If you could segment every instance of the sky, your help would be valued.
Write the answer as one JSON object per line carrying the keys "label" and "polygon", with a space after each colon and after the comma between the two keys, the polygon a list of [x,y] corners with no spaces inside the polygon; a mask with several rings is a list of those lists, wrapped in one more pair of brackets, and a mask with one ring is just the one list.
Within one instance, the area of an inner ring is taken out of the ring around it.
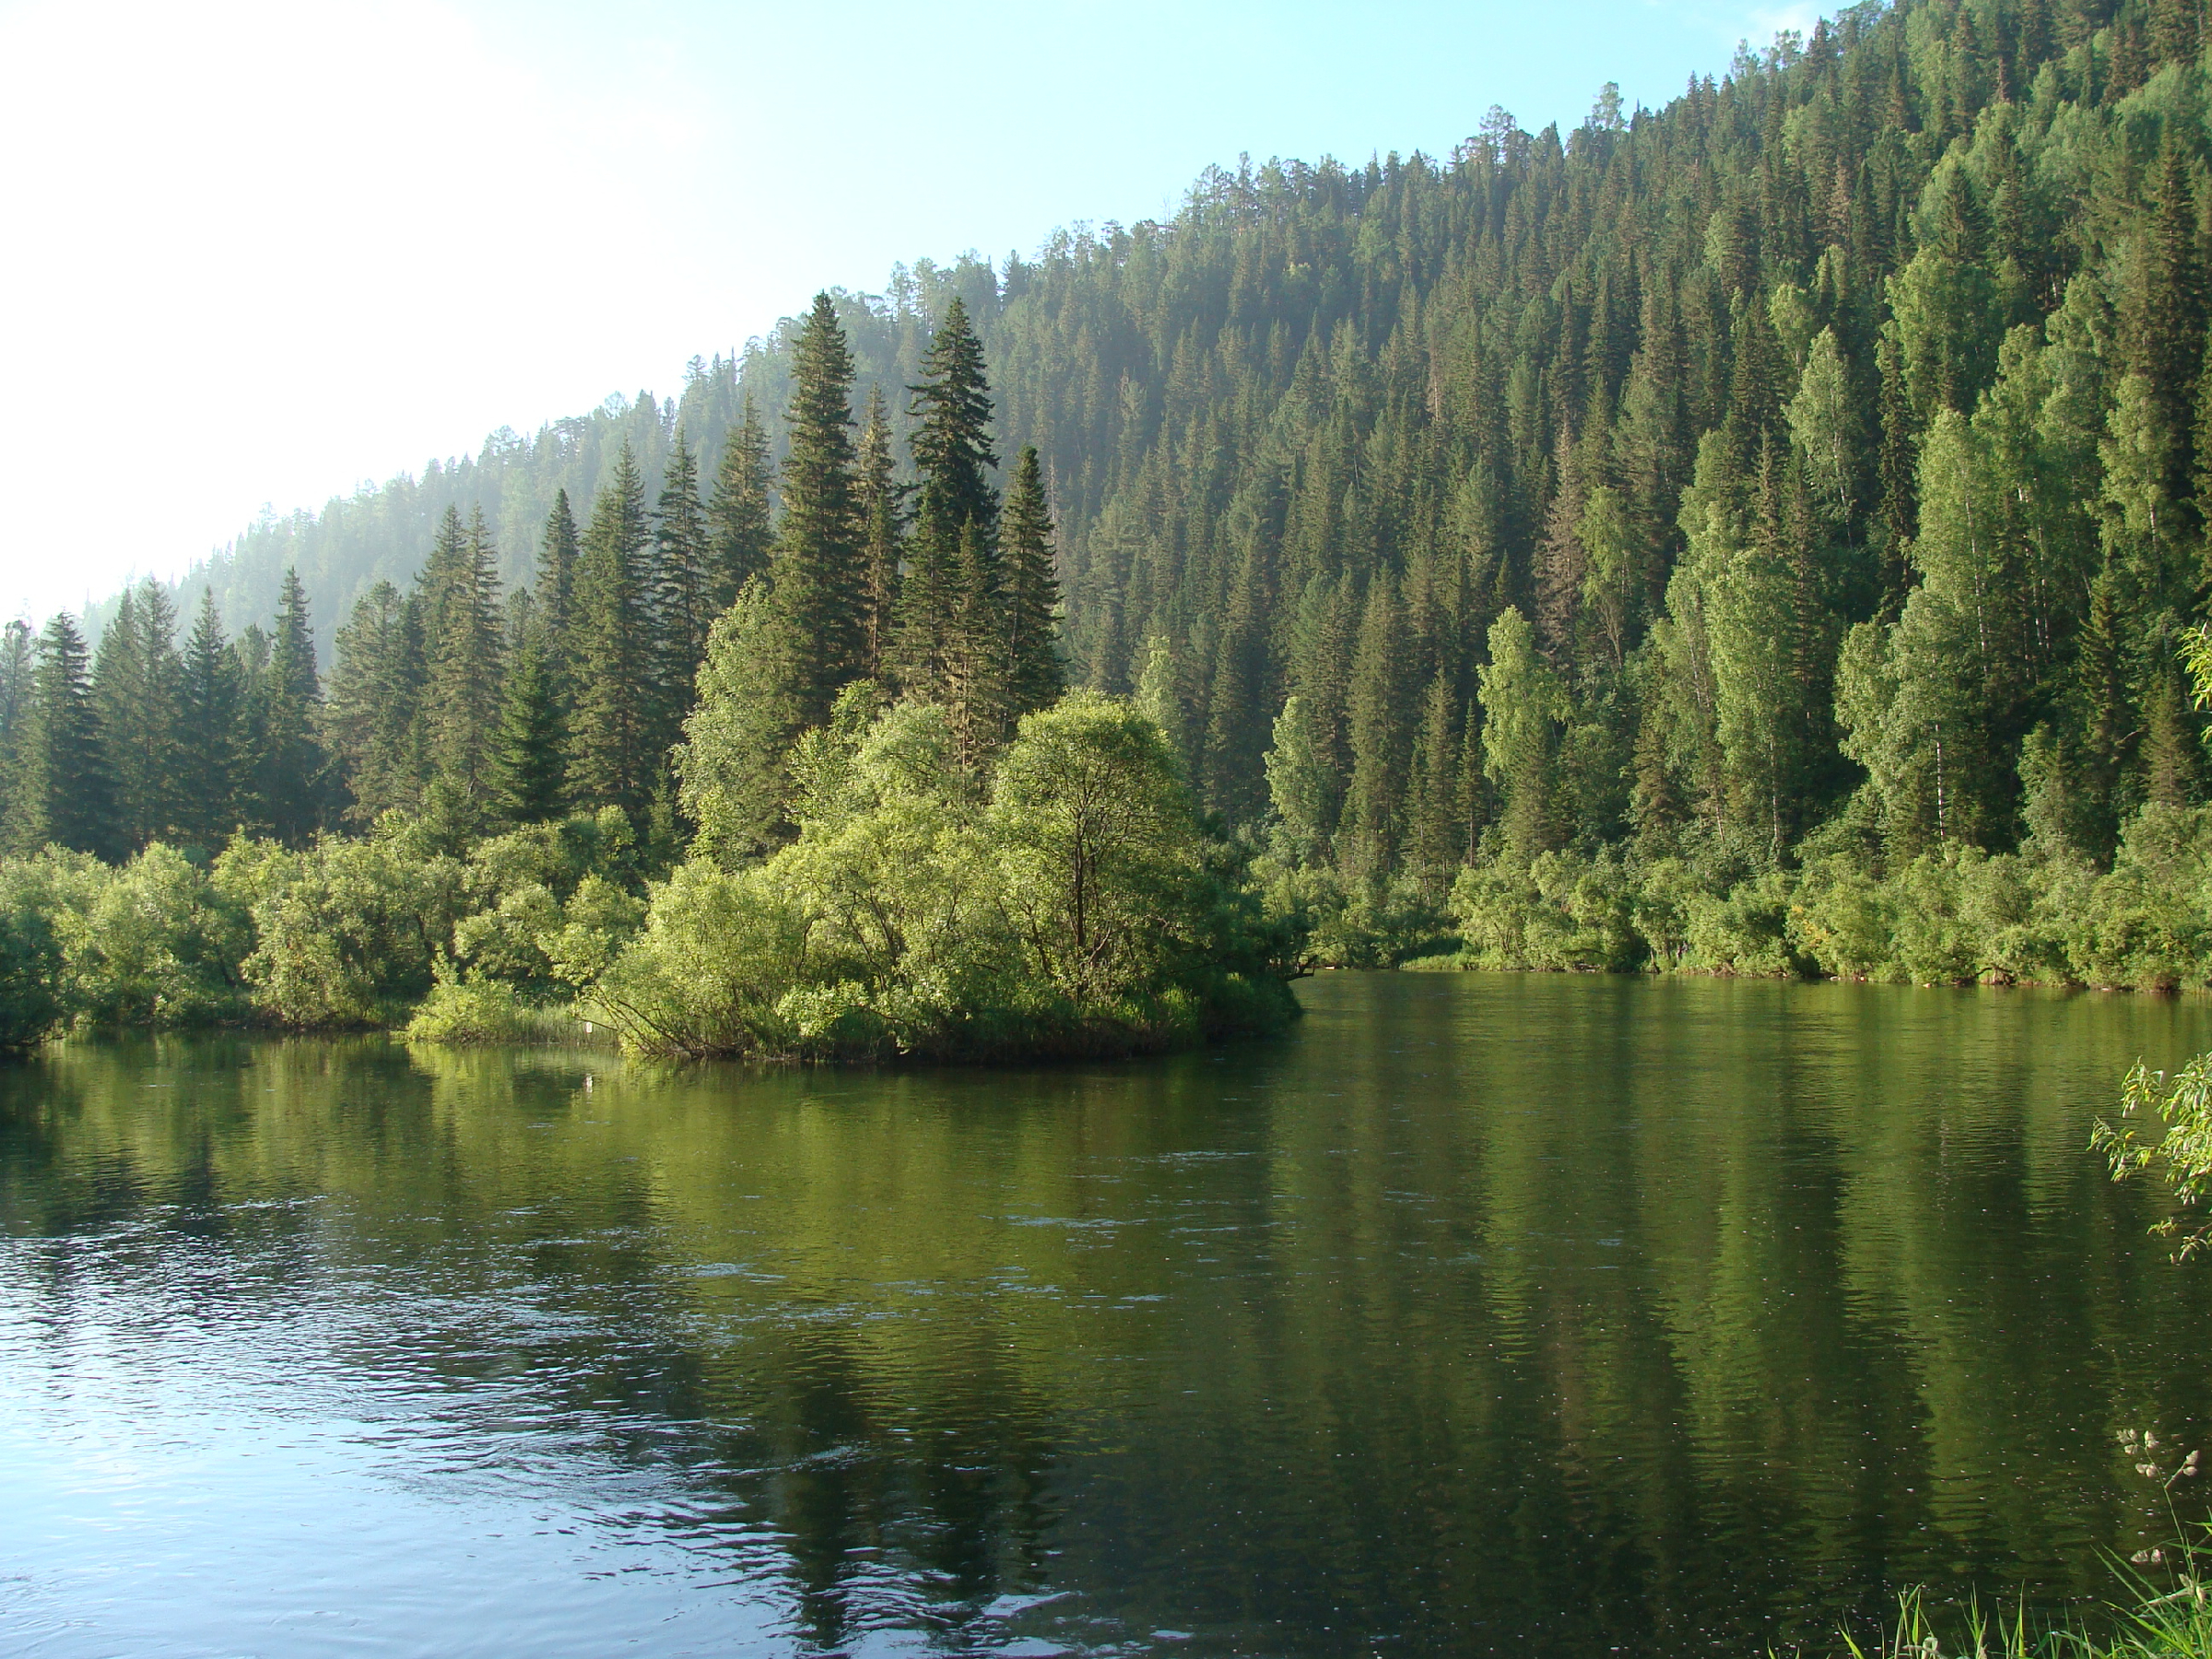
{"label": "sky", "polygon": [[172,579],[270,507],[282,513],[478,446],[488,432],[585,411],[612,393],[676,392],[689,358],[735,348],[828,285],[879,291],[894,261],[1033,251],[1058,225],[1166,217],[1208,163],[1450,150],[1498,103],[1530,129],[1579,123],[1609,79],[1631,104],[1661,105],[1694,74],[1724,74],[1736,42],[1810,26],[1811,6],[1716,0],[1404,0],[1392,6],[1072,1],[1055,6],[704,4],[704,0],[0,0],[0,612],[44,618],[147,573]]}

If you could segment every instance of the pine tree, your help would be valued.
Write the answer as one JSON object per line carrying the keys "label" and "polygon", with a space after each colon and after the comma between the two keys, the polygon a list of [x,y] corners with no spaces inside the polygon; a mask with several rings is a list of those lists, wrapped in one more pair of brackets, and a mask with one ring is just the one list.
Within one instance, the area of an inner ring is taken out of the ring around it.
{"label": "pine tree", "polygon": [[980,686],[982,675],[952,661],[954,634],[962,607],[975,603],[973,572],[962,573],[961,561],[971,525],[975,559],[985,582],[995,578],[998,501],[988,477],[998,461],[988,439],[992,407],[980,345],[957,296],[949,303],[923,363],[923,383],[912,388],[916,426],[911,447],[920,483],[908,575],[900,592],[896,673],[902,688],[926,700],[947,700],[954,676]]}
{"label": "pine tree", "polygon": [[496,553],[479,508],[465,527],[456,510],[449,507],[422,582],[422,621],[425,676],[421,701],[426,755],[432,779],[443,787],[465,820],[480,814],[490,799],[490,750],[500,712],[501,639],[499,622]]}
{"label": "pine tree", "polygon": [[[971,520],[962,526],[958,557],[951,568],[956,600],[942,641],[943,696],[953,735],[955,758],[964,769],[976,772],[1011,730],[1014,716],[1008,694],[1009,658],[997,562],[984,544],[984,526]],[[1187,756],[1187,746],[1179,746],[1178,752]]]}
{"label": "pine tree", "polygon": [[845,336],[827,292],[818,295],[794,347],[789,451],[782,480],[783,515],[770,576],[780,625],[778,645],[793,706],[803,727],[826,722],[837,693],[865,665],[860,606],[865,585],[861,556],[862,530],[850,399],[853,370]]}
{"label": "pine tree", "polygon": [[1382,876],[1394,864],[1401,826],[1399,815],[1406,791],[1404,716],[1407,700],[1403,615],[1395,582],[1383,571],[1371,582],[1355,652],[1349,692],[1348,730],[1353,764],[1338,835],[1339,850],[1352,873],[1366,877]]}
{"label": "pine tree", "polygon": [[155,840],[174,836],[182,807],[183,784],[176,731],[181,669],[174,644],[174,610],[163,588],[150,580],[136,590],[126,590],[101,641],[94,676],[94,700],[100,721],[117,818],[115,830],[119,843],[134,852]]}
{"label": "pine tree", "polygon": [[209,852],[220,846],[237,826],[241,739],[241,694],[236,657],[229,646],[212,587],[203,589],[198,612],[182,656],[176,729],[181,775],[191,782],[182,794],[182,834]]}
{"label": "pine tree", "polygon": [[766,572],[774,544],[770,502],[773,476],[769,443],[750,392],[744,398],[741,418],[726,437],[707,515],[710,560],[707,603],[712,616],[725,611],[746,582]]}
{"label": "pine tree", "polygon": [[1905,549],[1917,533],[1915,435],[1903,380],[1901,354],[1893,331],[1885,330],[1878,341],[1879,413],[1878,482],[1880,500],[1877,532],[1877,578],[1880,596],[1879,616],[1892,621],[1901,611],[1912,582]]}
{"label": "pine tree", "polygon": [[491,748],[491,805],[503,822],[527,825],[557,819],[563,810],[566,771],[562,720],[541,629],[533,617],[513,644]]}
{"label": "pine tree", "polygon": [[32,703],[29,714],[9,824],[9,841],[18,853],[29,853],[49,844],[110,856],[121,851],[115,833],[113,799],[90,678],[86,643],[75,620],[66,613],[56,613],[39,640]]}
{"label": "pine tree", "polygon": [[1458,769],[1461,742],[1457,718],[1458,701],[1448,670],[1438,669],[1420,702],[1419,720],[1410,753],[1404,813],[1406,864],[1436,880],[1461,860],[1463,850]]}
{"label": "pine tree", "polygon": [[348,798],[343,816],[353,826],[364,829],[387,811],[418,807],[427,774],[420,705],[425,677],[421,597],[405,598],[389,582],[380,582],[361,596],[335,639],[335,659],[324,716],[327,746],[335,761]]}
{"label": "pine tree", "polygon": [[707,629],[719,607],[712,606],[709,524],[700,499],[697,464],[678,427],[656,505],[653,597],[664,654],[660,669],[662,704],[654,735],[656,747],[665,748],[675,741],[692,700],[694,679],[704,653]]}
{"label": "pine tree", "polygon": [[259,828],[288,845],[304,845],[324,822],[325,759],[316,733],[321,712],[320,684],[306,593],[295,569],[287,568],[266,663],[253,687],[254,751],[251,759],[252,813]]}
{"label": "pine tree", "polygon": [[2169,131],[2161,153],[2157,182],[2119,300],[2131,371],[2147,381],[2150,405],[2160,430],[2163,460],[2157,488],[2168,504],[2187,501],[2193,472],[2194,395],[2206,352],[2206,300],[2191,159],[2179,136]]}
{"label": "pine tree", "polygon": [[862,561],[864,574],[862,606],[863,670],[867,677],[881,679],[887,673],[894,636],[900,569],[905,554],[904,492],[896,480],[891,430],[880,385],[872,388],[859,452],[858,486],[863,531]]}
{"label": "pine tree", "polygon": [[653,634],[647,581],[651,539],[642,479],[628,442],[594,503],[577,566],[570,653],[572,700],[568,731],[567,794],[580,807],[618,806],[641,822],[660,782],[662,755],[652,747],[657,674],[663,657]]}
{"label": "pine tree", "polygon": [[565,659],[574,610],[574,592],[579,553],[579,535],[567,490],[560,488],[543,527],[537,556],[535,608],[548,656],[548,667],[558,681]]}
{"label": "pine tree", "polygon": [[1064,690],[1065,677],[1055,639],[1060,594],[1054,561],[1053,529],[1045,496],[1038,451],[1031,445],[1023,447],[1017,459],[1013,481],[1006,500],[1001,536],[1002,603],[1007,663],[1006,680],[1008,710],[1012,718],[1053,703]]}
{"label": "pine tree", "polygon": [[13,802],[36,690],[37,646],[28,619],[16,617],[0,629],[0,833],[5,831],[6,815]]}

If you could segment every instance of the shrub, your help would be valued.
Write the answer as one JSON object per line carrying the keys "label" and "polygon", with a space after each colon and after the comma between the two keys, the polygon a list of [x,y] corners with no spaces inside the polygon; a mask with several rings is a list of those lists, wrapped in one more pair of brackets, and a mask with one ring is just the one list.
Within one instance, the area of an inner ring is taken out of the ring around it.
{"label": "shrub", "polygon": [[530,1015],[512,984],[487,979],[460,979],[441,978],[407,1022],[404,1034],[411,1040],[465,1044],[520,1041],[534,1034]]}

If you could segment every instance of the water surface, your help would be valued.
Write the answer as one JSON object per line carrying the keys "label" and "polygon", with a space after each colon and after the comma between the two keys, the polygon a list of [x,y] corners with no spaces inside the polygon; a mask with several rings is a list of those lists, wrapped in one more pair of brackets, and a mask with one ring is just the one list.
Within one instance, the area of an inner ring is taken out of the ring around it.
{"label": "water surface", "polygon": [[47,1656],[841,1653],[1736,1653],[1824,1632],[1906,1583],[2052,1604],[2112,1589],[2107,1562],[2171,1531],[2160,1497],[2116,1446],[2124,1427],[2212,1441],[2212,1268],[2174,1269],[2145,1230],[2151,1194],[2112,1187],[2083,1145],[2126,1065],[2212,1046],[2212,1006],[2190,1000],[1571,977],[1332,975],[1300,987],[1310,1016],[1289,1038],[1159,1062],[1018,1073],[665,1072],[588,1053],[453,1053],[373,1041],[72,1042],[0,1070],[0,1652]]}

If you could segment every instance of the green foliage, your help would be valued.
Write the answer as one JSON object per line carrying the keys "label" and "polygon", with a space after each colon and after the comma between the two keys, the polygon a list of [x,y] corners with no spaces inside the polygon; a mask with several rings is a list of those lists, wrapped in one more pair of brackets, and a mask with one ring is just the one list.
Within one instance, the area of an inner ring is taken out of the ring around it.
{"label": "green foliage", "polygon": [[60,888],[67,877],[67,855],[53,852],[35,860],[8,860],[0,864],[0,1051],[29,1047],[51,1034],[68,1015],[63,931],[66,909]]}
{"label": "green foliage", "polygon": [[988,805],[976,801],[949,715],[933,705],[903,703],[875,715],[875,688],[863,682],[842,695],[830,723],[800,739],[794,757],[796,841],[762,864],[735,871],[695,857],[655,889],[643,935],[593,986],[587,1001],[635,1047],[650,1051],[841,1059],[916,1056],[947,1059],[1143,1052],[1277,1023],[1292,1010],[1283,979],[1288,935],[1269,925],[1232,850],[1203,831],[1158,727],[1125,703],[1082,694],[1027,717],[993,773]]}
{"label": "green foliage", "polygon": [[[1210,171],[1171,220],[1053,237],[1034,260],[905,268],[883,297],[826,292],[736,360],[694,364],[679,400],[628,399],[249,535],[194,580],[253,624],[222,653],[211,610],[180,662],[169,602],[144,589],[111,608],[93,688],[81,637],[0,656],[0,735],[10,843],[127,853],[155,836],[210,851],[240,827],[306,853],[319,830],[407,812],[432,854],[458,860],[488,827],[618,806],[665,868],[688,828],[727,875],[803,841],[799,747],[860,680],[944,710],[954,762],[979,798],[1018,721],[1072,684],[1136,697],[1193,795],[1263,843],[1269,913],[1312,924],[1314,960],[1393,960],[1427,950],[1457,881],[1482,959],[2163,984],[2197,974],[2190,883],[2147,854],[2151,806],[2189,820],[2212,782],[2175,654],[2206,616],[2208,360],[2200,155],[2207,70],[2176,6],[2098,19],[1905,4],[1853,10],[1636,120],[1526,134],[1501,110],[1449,156]],[[491,629],[501,555],[536,542],[535,591]],[[307,625],[310,592],[346,618],[324,704]],[[693,448],[720,461],[703,508]],[[568,491],[593,503],[580,538]]]}
{"label": "green foliage", "polygon": [[782,839],[789,782],[784,762],[803,724],[802,711],[777,653],[783,621],[766,585],[757,581],[747,583],[712,629],[698,684],[698,701],[672,759],[684,808],[698,827],[700,851],[733,865],[763,855]]}
{"label": "green foliage", "polygon": [[407,1021],[404,1033],[409,1040],[453,1044],[509,1043],[526,1040],[535,1030],[529,1012],[510,982],[496,980],[441,978]]}

